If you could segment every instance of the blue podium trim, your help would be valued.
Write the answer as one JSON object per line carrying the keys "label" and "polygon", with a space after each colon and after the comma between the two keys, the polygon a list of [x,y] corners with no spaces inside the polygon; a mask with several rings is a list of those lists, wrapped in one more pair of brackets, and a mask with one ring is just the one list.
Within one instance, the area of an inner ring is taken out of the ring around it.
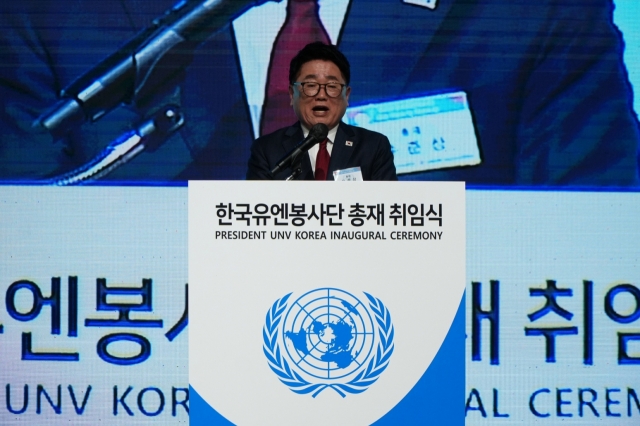
{"label": "blue podium trim", "polygon": [[465,420],[464,400],[465,395],[465,297],[463,294],[457,313],[441,347],[427,370],[406,396],[384,416],[372,425],[378,426],[415,425],[433,425],[464,426]]}
{"label": "blue podium trim", "polygon": [[191,385],[189,388],[189,406],[190,404],[189,423],[190,426],[232,426],[235,425],[220,414],[207,403],[196,391]]}
{"label": "blue podium trim", "polygon": [[[425,425],[429,424],[455,426],[464,426],[465,358],[465,297],[464,294],[449,331],[441,347],[427,370],[406,396],[393,408],[373,425],[378,426],[415,425]],[[190,426],[233,426],[233,424],[214,409],[190,386]]]}

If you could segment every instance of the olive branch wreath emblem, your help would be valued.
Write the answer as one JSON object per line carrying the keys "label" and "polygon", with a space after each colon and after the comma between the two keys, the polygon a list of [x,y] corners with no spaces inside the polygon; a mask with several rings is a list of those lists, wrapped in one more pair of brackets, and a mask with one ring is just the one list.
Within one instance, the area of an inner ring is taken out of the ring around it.
{"label": "olive branch wreath emblem", "polygon": [[280,381],[292,391],[299,394],[311,394],[314,398],[327,388],[331,388],[344,398],[348,394],[355,394],[364,392],[370,386],[375,383],[381,374],[387,367],[394,348],[394,329],[389,311],[380,300],[365,292],[370,307],[374,314],[377,324],[379,340],[376,352],[365,368],[357,374],[354,378],[347,382],[330,384],[309,382],[289,366],[288,362],[282,355],[278,342],[278,326],[286,309],[288,300],[292,292],[275,301],[271,308],[267,311],[265,324],[263,328],[263,350],[270,368],[278,377]]}

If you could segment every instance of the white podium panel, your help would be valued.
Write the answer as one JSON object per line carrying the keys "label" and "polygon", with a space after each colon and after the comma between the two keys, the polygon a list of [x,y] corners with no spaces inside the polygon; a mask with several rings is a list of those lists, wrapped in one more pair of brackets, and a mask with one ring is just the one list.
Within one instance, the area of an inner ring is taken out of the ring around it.
{"label": "white podium panel", "polygon": [[191,182],[189,188],[189,246],[190,324],[189,360],[192,425],[233,424],[323,425],[328,423],[356,425],[397,424],[405,419],[443,421],[453,426],[465,423],[460,401],[464,386],[464,315],[461,307],[465,278],[465,211],[463,183],[378,183],[320,184],[313,182]]}

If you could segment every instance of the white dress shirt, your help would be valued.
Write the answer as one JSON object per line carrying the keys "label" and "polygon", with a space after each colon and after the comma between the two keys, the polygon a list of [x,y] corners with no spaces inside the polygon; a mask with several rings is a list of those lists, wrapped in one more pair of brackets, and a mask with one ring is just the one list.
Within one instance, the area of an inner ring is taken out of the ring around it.
{"label": "white dress shirt", "polygon": [[[270,1],[252,8],[232,22],[245,86],[245,91],[250,112],[254,137],[258,138],[259,134],[261,113],[266,91],[266,85],[269,63],[274,41],[286,18],[287,0],[278,1]],[[319,16],[329,36],[331,43],[336,44],[350,0],[318,0],[319,6]],[[310,162],[315,169],[315,155]],[[332,129],[334,137],[330,137],[332,142],[335,136],[335,129]],[[327,144],[330,154],[332,144]],[[318,149],[316,144],[315,149],[316,154]]]}
{"label": "white dress shirt", "polygon": [[[336,126],[329,130],[327,137],[327,145],[326,147],[329,154],[331,156],[333,146],[333,142],[336,136],[338,126]],[[313,172],[315,175],[315,170],[316,160],[319,149],[320,144],[318,143],[311,147],[308,152]],[[309,133],[309,129],[302,125],[303,134],[305,139]]]}

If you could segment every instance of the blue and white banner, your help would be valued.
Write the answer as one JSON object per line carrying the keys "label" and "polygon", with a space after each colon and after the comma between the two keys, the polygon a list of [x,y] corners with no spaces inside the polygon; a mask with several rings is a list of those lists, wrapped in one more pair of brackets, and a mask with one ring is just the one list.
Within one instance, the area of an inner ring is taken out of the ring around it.
{"label": "blue and white banner", "polygon": [[[440,193],[437,184],[389,184],[379,191],[365,182],[326,189],[315,185],[220,182],[193,187],[201,193],[188,201],[204,205],[190,223],[201,247],[188,249],[191,260],[205,259],[187,273],[187,190],[183,188],[76,188],[0,187],[0,425],[195,425],[288,423],[313,424],[324,422],[387,425],[457,424],[478,425],[637,425],[640,421],[640,284],[637,243],[640,239],[640,194],[593,192],[466,191],[466,282],[464,262],[449,252],[448,238],[461,238],[460,215],[449,207],[458,188]],[[189,322],[185,285],[190,280],[192,318]],[[188,354],[187,330],[192,348]]]}
{"label": "blue and white banner", "polygon": [[186,425],[189,421],[186,284],[187,280],[186,191],[172,188],[97,188],[5,187],[0,187],[0,398],[0,426],[29,425]]}
{"label": "blue and white banner", "polygon": [[461,401],[464,385],[464,326],[462,310],[465,276],[465,204],[463,183],[369,183],[322,185],[312,182],[191,182],[189,188],[189,240],[190,324],[189,363],[192,425],[240,424],[323,425],[330,421],[352,425],[400,424],[408,420],[444,422],[452,426],[465,424]]}
{"label": "blue and white banner", "polygon": [[467,191],[468,210],[467,323],[467,366],[466,425],[473,425],[596,425],[640,425],[640,279],[638,242],[640,238],[640,193]]}

